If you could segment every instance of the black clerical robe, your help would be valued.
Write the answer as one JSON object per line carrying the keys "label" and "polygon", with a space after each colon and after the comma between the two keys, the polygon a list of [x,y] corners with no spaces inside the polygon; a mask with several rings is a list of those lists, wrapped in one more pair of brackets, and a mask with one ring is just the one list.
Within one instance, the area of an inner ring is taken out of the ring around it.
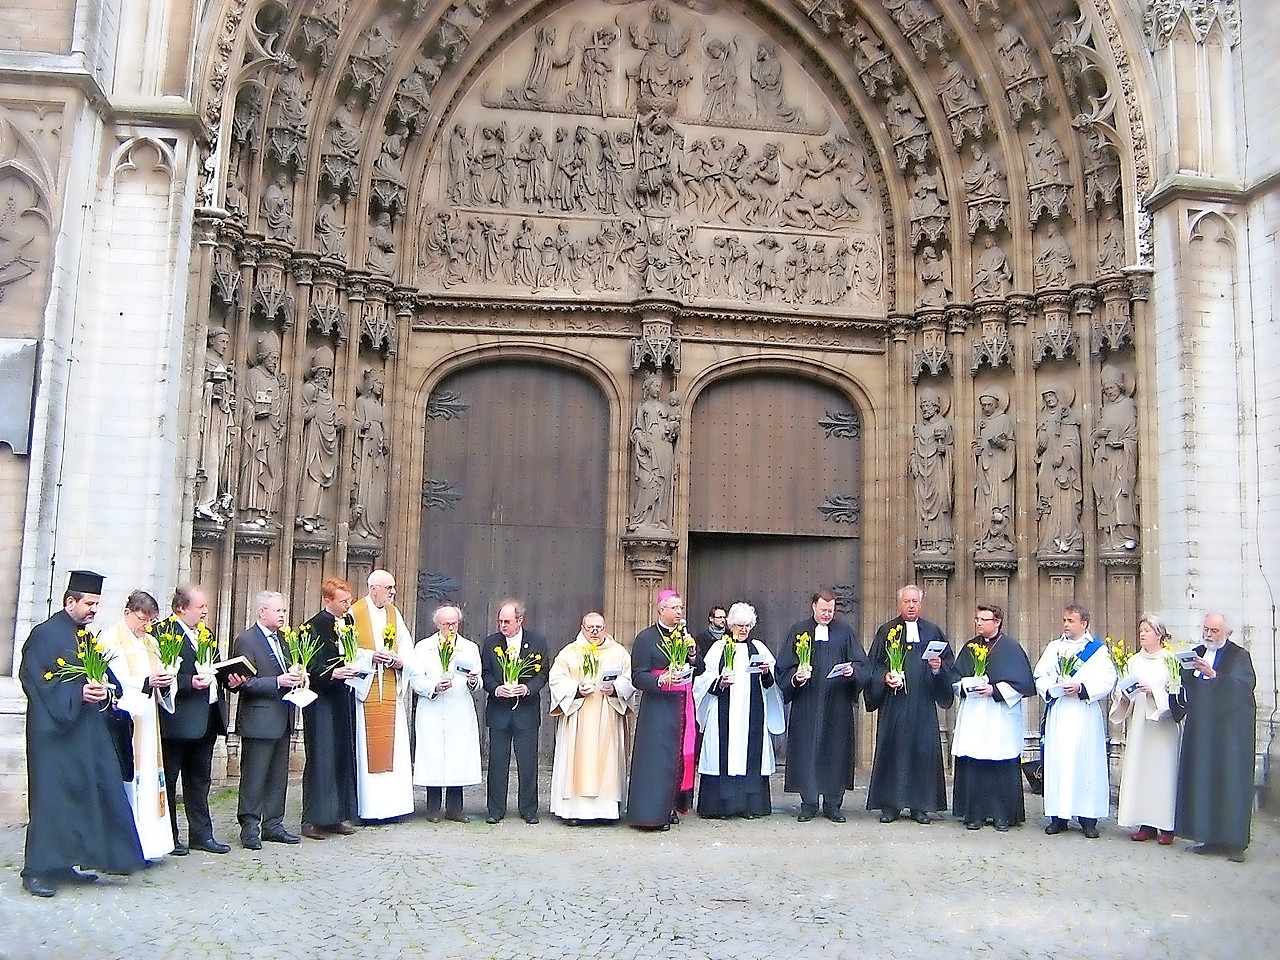
{"label": "black clerical robe", "polygon": [[[805,807],[816,807],[820,793],[828,809],[839,810],[845,789],[852,786],[856,748],[857,696],[867,675],[864,649],[851,626],[836,619],[828,625],[826,642],[816,642],[817,624],[812,617],[793,624],[781,640],[776,669],[783,700],[790,705],[784,790],[800,794]],[[795,677],[799,664],[796,648],[797,638],[805,634],[812,640],[812,676],[804,683],[796,686]],[[826,679],[834,665],[851,662],[855,669],[854,676]]]}
{"label": "black clerical robe", "polygon": [[322,610],[306,623],[320,643],[311,669],[311,688],[318,700],[302,711],[306,760],[303,776],[303,822],[318,826],[332,826],[356,817],[357,811],[355,724],[355,694],[345,681],[332,678],[332,670],[342,655],[335,628],[336,620],[328,611]]}
{"label": "black clerical robe", "polygon": [[[919,642],[908,645],[907,627],[899,617],[879,627],[868,655],[870,673],[864,694],[867,710],[879,714],[876,749],[869,787],[867,808],[896,811],[906,808],[928,812],[948,809],[937,708],[948,709],[954,701],[953,683],[957,678],[950,644],[942,653],[942,669],[934,676],[921,655],[930,641],[947,639],[939,626],[923,619],[918,620]],[[901,624],[905,655],[906,688],[895,691],[884,683],[889,670],[886,643],[891,629]]]}
{"label": "black clerical robe", "polygon": [[658,676],[667,666],[667,659],[658,648],[666,635],[654,624],[636,635],[631,653],[633,686],[642,693],[633,746],[627,810],[627,822],[636,827],[658,827],[668,824],[673,812],[687,810],[691,799],[696,725],[694,721],[691,682],[674,687],[658,686]]}
{"label": "black clerical robe", "polygon": [[83,680],[46,679],[46,674],[57,670],[57,657],[75,664],[78,624],[63,610],[33,629],[24,646],[19,678],[27,699],[27,749],[29,818],[23,875],[64,871],[76,865],[124,875],[142,868],[145,863],[109,725],[110,710],[82,701]]}
{"label": "black clerical robe", "polygon": [[[1229,639],[1217,654],[1214,667],[1217,676],[1212,680],[1196,677],[1193,671],[1183,670],[1181,694],[1170,701],[1171,713],[1183,722],[1174,831],[1182,837],[1230,850],[1242,850],[1249,846],[1254,785],[1255,745],[1256,728],[1255,675],[1249,652]],[[1203,656],[1206,647],[1198,645],[1197,652]]]}

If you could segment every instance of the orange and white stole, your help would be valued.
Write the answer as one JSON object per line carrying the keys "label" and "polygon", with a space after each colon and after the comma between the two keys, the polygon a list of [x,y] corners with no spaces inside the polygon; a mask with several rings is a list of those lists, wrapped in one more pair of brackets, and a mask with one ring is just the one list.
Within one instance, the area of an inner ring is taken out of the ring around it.
{"label": "orange and white stole", "polygon": [[[363,704],[367,762],[369,774],[389,773],[394,767],[395,725],[398,693],[395,670],[385,670],[377,688],[377,696],[372,689]],[[350,608],[360,648],[376,651],[382,648],[382,637],[373,630],[369,601],[363,597]],[[398,626],[399,616],[394,604],[386,604],[387,625]]]}

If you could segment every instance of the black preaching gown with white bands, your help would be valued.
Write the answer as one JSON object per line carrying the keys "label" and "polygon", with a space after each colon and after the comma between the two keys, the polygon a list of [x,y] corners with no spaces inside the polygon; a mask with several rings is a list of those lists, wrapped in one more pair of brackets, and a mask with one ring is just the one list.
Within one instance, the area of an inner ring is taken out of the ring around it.
{"label": "black preaching gown with white bands", "polygon": [[[991,647],[985,673],[994,690],[989,698],[963,693],[958,679],[955,684],[961,699],[952,745],[955,762],[952,810],[968,824],[999,820],[1011,825],[1025,823],[1025,808],[1021,779],[1021,756],[1025,725],[1021,700],[1036,695],[1034,678],[1026,653],[1015,639],[1002,633],[992,642],[975,636],[971,642],[981,642]],[[967,643],[955,661],[959,678],[972,677],[975,673],[972,654]]]}
{"label": "black preaching gown with white bands", "polygon": [[23,875],[51,874],[79,866],[124,875],[146,866],[121,773],[121,766],[109,727],[108,712],[82,700],[83,680],[44,679],[46,674],[57,670],[57,657],[75,664],[77,625],[64,610],[33,629],[24,647],[19,677],[27,700],[27,759],[29,783],[29,817]]}
{"label": "black preaching gown with white bands", "polygon": [[[929,813],[948,809],[937,708],[948,709],[954,701],[953,682],[957,679],[954,668],[954,656],[949,644],[942,653],[942,669],[934,676],[921,655],[931,640],[947,641],[939,626],[923,619],[918,620],[919,642],[908,644],[907,628],[900,617],[879,627],[868,656],[870,674],[864,695],[868,711],[879,712],[876,749],[869,787],[867,809],[898,811],[908,808]],[[891,628],[903,624],[902,639],[905,650],[906,689],[895,691],[884,683],[889,670],[886,643]]]}
{"label": "black preaching gown with white bands", "polygon": [[[790,704],[784,790],[802,795],[802,802],[815,808],[820,794],[827,810],[839,811],[845,790],[852,786],[856,747],[856,710],[858,693],[867,675],[864,649],[850,625],[834,619],[827,627],[827,640],[819,642],[817,622],[811,618],[792,625],[780,644],[776,670],[783,701]],[[794,682],[799,663],[795,641],[806,633],[811,641],[811,678],[800,686]],[[855,669],[854,676],[827,678],[834,665],[852,663]]]}
{"label": "black preaching gown with white bands", "polygon": [[336,632],[336,620],[329,611],[323,610],[306,623],[320,643],[313,662],[310,687],[318,699],[302,712],[306,758],[303,776],[302,821],[316,826],[329,827],[354,818],[357,814],[355,724],[355,692],[345,681],[332,679],[334,664],[342,655]]}
{"label": "black preaching gown with white bands", "polygon": [[[736,642],[727,635],[711,647],[706,658],[706,669],[694,680],[694,693],[703,739],[698,768],[700,776],[698,806],[699,816],[762,816],[771,813],[769,778],[776,768],[771,735],[785,732],[782,698],[773,676],[774,657],[761,641]],[[751,673],[751,660],[766,661],[771,669],[766,673]],[[726,669],[724,650],[731,643],[736,650],[731,671]],[[729,672],[733,681],[725,685],[720,678]]]}

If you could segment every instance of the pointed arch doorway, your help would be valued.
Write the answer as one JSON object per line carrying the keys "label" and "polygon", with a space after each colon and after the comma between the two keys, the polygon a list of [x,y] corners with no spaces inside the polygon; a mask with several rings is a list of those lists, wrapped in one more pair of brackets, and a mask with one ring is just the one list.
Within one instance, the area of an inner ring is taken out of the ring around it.
{"label": "pointed arch doorway", "polygon": [[765,372],[731,376],[713,383],[698,396],[692,416],[689,541],[689,619],[701,629],[705,612],[711,605],[744,600],[755,606],[759,619],[756,635],[777,652],[782,632],[808,609],[808,598],[819,585],[836,590],[839,614],[857,625],[861,595],[861,434],[859,414],[848,397],[826,384],[794,374]]}

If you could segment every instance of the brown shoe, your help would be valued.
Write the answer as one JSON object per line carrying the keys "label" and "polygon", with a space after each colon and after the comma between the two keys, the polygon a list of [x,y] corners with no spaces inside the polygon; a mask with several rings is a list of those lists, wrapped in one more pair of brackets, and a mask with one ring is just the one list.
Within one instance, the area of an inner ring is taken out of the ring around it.
{"label": "brown shoe", "polygon": [[356,831],[350,822],[343,820],[329,829],[333,832],[345,836],[353,835]]}
{"label": "brown shoe", "polygon": [[313,840],[326,840],[326,835],[323,829],[309,823],[304,823],[301,828],[301,832],[304,837]]}
{"label": "brown shoe", "polygon": [[1132,841],[1143,842],[1151,839],[1156,836],[1156,831],[1148,826],[1144,825],[1130,836]]}

